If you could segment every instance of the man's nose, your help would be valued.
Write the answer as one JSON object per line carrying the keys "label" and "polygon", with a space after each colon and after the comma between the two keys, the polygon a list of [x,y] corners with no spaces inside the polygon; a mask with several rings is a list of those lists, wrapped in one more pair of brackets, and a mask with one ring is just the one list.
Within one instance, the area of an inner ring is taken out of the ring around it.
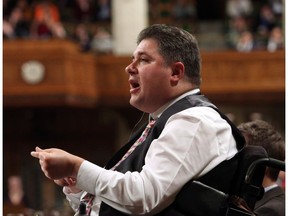
{"label": "man's nose", "polygon": [[132,74],[137,72],[137,68],[135,66],[133,62],[129,64],[125,69],[126,73],[131,74]]}

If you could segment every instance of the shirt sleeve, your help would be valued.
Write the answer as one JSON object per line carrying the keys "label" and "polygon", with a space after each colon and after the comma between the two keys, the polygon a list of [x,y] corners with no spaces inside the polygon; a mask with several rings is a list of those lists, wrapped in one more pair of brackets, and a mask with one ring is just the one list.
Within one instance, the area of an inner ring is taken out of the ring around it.
{"label": "shirt sleeve", "polygon": [[127,213],[137,215],[150,213],[154,214],[162,210],[171,204],[174,200],[177,194],[186,182],[193,178],[197,178],[208,172],[218,164],[226,159],[230,158],[237,152],[235,140],[233,138],[230,125],[213,109],[207,107],[203,108],[193,107],[171,116],[158,139],[156,139],[152,142],[145,159],[145,164],[141,172],[127,172],[124,174],[116,171],[106,170],[98,166],[87,161],[83,162],[80,168],[77,178],[77,187],[96,195],[100,199],[117,210]]}

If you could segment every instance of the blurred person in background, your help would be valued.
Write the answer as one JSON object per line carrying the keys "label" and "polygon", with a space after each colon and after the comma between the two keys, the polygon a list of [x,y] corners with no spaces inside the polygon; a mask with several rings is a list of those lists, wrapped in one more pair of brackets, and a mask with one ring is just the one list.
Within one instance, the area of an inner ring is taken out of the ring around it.
{"label": "blurred person in background", "polygon": [[98,27],[95,32],[91,42],[91,47],[94,52],[100,54],[110,54],[112,53],[113,45],[112,37],[110,33],[104,28]]}
{"label": "blurred person in background", "polygon": [[97,21],[110,21],[111,19],[111,1],[109,0],[99,0],[97,1],[96,2],[96,11],[95,16]]}
{"label": "blurred person in background", "polygon": [[284,39],[283,35],[282,30],[281,28],[276,26],[271,31],[269,35],[267,46],[267,50],[271,52],[272,52],[283,49],[284,47]]}
{"label": "blurred person in background", "polygon": [[[256,120],[252,121],[243,123],[238,126],[239,129],[245,137],[246,143],[248,145],[262,146],[266,150],[268,157],[276,159],[283,161],[285,160],[285,144],[283,139],[281,135],[272,125],[265,121],[261,120]],[[280,171],[273,168],[267,167],[266,170],[262,185],[263,185],[265,191],[264,195],[261,200],[257,201],[255,205],[254,212],[259,216],[285,216],[285,194],[283,188],[277,184],[278,179]]]}
{"label": "blurred person in background", "polygon": [[81,51],[86,52],[91,50],[91,36],[89,30],[85,24],[81,23],[77,25],[76,26],[72,35],[72,40],[79,44],[80,48]]}
{"label": "blurred person in background", "polygon": [[21,176],[15,175],[13,175],[8,177],[7,182],[7,189],[8,187],[7,197],[5,197],[3,207],[3,212],[5,216],[9,213],[23,213],[25,216],[30,214],[33,211],[31,210],[24,192]]}
{"label": "blurred person in background", "polygon": [[32,26],[32,37],[35,38],[49,38],[53,37],[58,38],[65,38],[66,36],[66,32],[61,22],[60,17],[58,6],[54,4],[51,0],[43,0],[37,4],[36,5],[34,9],[34,16]]}
{"label": "blurred person in background", "polygon": [[173,8],[172,12],[175,18],[179,20],[186,19],[196,18],[197,16],[196,4],[195,0],[177,0],[174,7]]}
{"label": "blurred person in background", "polygon": [[226,3],[226,14],[231,18],[244,17],[248,17],[252,15],[253,11],[253,5],[251,1],[252,0],[227,0]]}
{"label": "blurred person in background", "polygon": [[245,31],[241,33],[237,43],[236,46],[236,50],[240,52],[251,52],[254,48],[254,41],[253,34],[249,31]]}
{"label": "blurred person in background", "polygon": [[73,19],[74,18],[76,22],[84,23],[88,23],[93,21],[94,20],[95,8],[93,3],[92,0],[75,0],[73,6],[73,11],[74,15]]}
{"label": "blurred person in background", "polygon": [[22,9],[21,8],[17,6],[18,7],[13,8],[10,14],[6,17],[4,17],[3,22],[3,38],[6,39],[26,38],[30,37],[30,24],[28,20],[26,20]]}
{"label": "blurred person in background", "polygon": [[261,6],[259,16],[259,22],[258,27],[264,28],[267,32],[269,32],[274,28],[277,23],[277,21],[274,14],[272,8],[267,4],[265,4]]}
{"label": "blurred person in background", "polygon": [[245,17],[241,16],[233,18],[230,21],[229,19],[228,27],[226,35],[228,46],[231,48],[236,49],[236,47],[240,37],[241,37],[242,33],[249,31],[250,31],[250,28]]}

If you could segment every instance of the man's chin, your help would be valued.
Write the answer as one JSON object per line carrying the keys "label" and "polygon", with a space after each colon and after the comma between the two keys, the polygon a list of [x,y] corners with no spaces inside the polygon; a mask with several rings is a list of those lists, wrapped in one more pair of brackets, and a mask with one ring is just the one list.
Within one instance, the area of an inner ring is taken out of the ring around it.
{"label": "man's chin", "polygon": [[145,110],[143,104],[140,103],[139,100],[138,100],[132,96],[130,99],[130,105],[141,111],[145,112]]}
{"label": "man's chin", "polygon": [[138,109],[137,101],[136,101],[134,97],[133,99],[133,95],[130,99],[130,101],[129,101],[131,106],[132,106]]}

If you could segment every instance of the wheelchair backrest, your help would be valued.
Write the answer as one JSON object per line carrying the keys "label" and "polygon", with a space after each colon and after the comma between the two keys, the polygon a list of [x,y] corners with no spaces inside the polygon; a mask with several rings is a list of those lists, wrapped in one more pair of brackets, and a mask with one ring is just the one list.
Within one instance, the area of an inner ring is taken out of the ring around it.
{"label": "wheelchair backrest", "polygon": [[265,173],[265,166],[263,165],[256,167],[250,175],[248,183],[246,180],[246,175],[251,164],[259,159],[268,158],[267,152],[263,147],[259,146],[246,146],[237,153],[236,157],[238,157],[239,164],[233,180],[232,186],[229,195],[235,195],[245,200],[250,209],[254,209],[255,204],[257,200],[261,199],[263,195],[263,190],[262,183]]}

